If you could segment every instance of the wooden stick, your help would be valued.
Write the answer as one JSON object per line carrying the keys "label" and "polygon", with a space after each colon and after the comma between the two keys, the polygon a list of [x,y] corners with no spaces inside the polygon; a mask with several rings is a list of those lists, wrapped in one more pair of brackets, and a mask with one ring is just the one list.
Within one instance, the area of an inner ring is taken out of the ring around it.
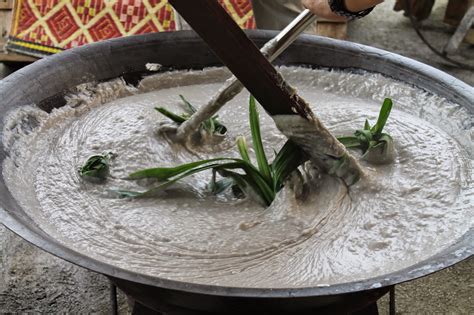
{"label": "wooden stick", "polygon": [[[184,141],[199,128],[202,123],[213,116],[228,102],[243,90],[244,86],[240,83],[234,75],[225,82],[225,83],[211,99],[197,110],[192,116],[177,128],[175,137],[179,141]],[[316,18],[309,10],[305,10],[275,37],[265,44],[260,51],[271,63],[299,36],[310,24],[313,24]]]}
{"label": "wooden stick", "polygon": [[282,77],[272,65],[226,12],[216,0],[169,0],[169,2],[210,47],[221,60],[259,102],[273,118],[281,132],[287,136],[304,150],[315,164],[343,179],[348,185],[352,185],[360,178],[362,171],[356,160],[348,153],[343,145],[337,141],[315,116],[308,105]]}
{"label": "wooden stick", "polygon": [[201,37],[230,70],[245,86],[271,115],[295,114],[294,110],[302,116],[310,118],[312,115],[304,103],[299,102],[299,98],[293,96],[289,89],[280,87],[284,81],[275,69],[260,52],[258,48],[252,43],[241,29],[225,11],[216,0],[171,0],[169,2]]}

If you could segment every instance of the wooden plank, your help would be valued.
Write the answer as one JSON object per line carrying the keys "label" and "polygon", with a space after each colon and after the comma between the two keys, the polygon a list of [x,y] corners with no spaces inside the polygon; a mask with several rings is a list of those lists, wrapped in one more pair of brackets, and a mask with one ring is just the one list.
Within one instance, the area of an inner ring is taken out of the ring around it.
{"label": "wooden plank", "polygon": [[20,54],[9,52],[0,51],[0,62],[33,62],[39,59],[37,59],[37,58]]}
{"label": "wooden plank", "polygon": [[11,10],[13,7],[13,0],[0,0],[0,10]]}
{"label": "wooden plank", "polygon": [[38,60],[37,58],[20,54],[14,53],[8,52],[10,53],[0,52],[0,62],[13,62],[13,63],[17,62],[26,63],[30,63],[35,61]]}
{"label": "wooden plank", "polygon": [[464,16],[460,23],[455,32],[444,49],[444,53],[450,54],[454,53],[458,50],[459,46],[468,33],[474,23],[474,6],[472,6]]}
{"label": "wooden plank", "polygon": [[12,10],[0,10],[0,41],[1,41],[9,34],[10,26],[11,26]]}
{"label": "wooden plank", "polygon": [[471,29],[467,34],[465,38],[464,37],[464,42],[468,43],[469,44],[474,45],[474,29]]}
{"label": "wooden plank", "polygon": [[39,59],[34,57],[11,52],[7,52],[4,50],[5,42],[6,41],[0,40],[0,62],[33,62]]}
{"label": "wooden plank", "polygon": [[473,5],[474,5],[474,0],[449,0],[446,10],[444,18],[444,22],[450,25],[454,26],[458,26],[460,22],[469,8]]}
{"label": "wooden plank", "polygon": [[[396,11],[405,11],[406,16],[408,11],[419,21],[426,19],[430,16],[435,0],[421,0],[411,1],[403,0],[397,0],[394,9]],[[409,7],[406,7],[408,3]]]}
{"label": "wooden plank", "polygon": [[7,36],[8,36],[11,25],[12,12],[13,4],[13,0],[0,0],[0,62],[33,62],[37,60],[37,58],[25,55],[10,52],[6,52],[4,48]]}
{"label": "wooden plank", "polygon": [[334,38],[337,39],[346,39],[347,37],[347,24],[346,22],[342,23],[338,23],[322,21],[318,21],[316,28],[316,31],[317,35]]}

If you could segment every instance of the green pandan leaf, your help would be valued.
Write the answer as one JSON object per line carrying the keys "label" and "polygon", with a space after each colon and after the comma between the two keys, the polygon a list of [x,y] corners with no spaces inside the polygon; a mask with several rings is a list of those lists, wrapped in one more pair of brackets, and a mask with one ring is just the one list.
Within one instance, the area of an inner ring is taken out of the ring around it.
{"label": "green pandan leaf", "polygon": [[390,135],[382,132],[389,118],[393,104],[392,99],[386,98],[381,107],[377,121],[375,125],[371,127],[369,122],[366,120],[363,129],[356,130],[353,136],[346,136],[337,138],[340,142],[348,148],[357,148],[362,150],[363,158],[368,160],[372,163],[377,163],[378,158],[382,164],[393,160],[393,156],[394,152],[393,147],[393,140]]}
{"label": "green pandan leaf", "polygon": [[179,95],[179,96],[185,105],[186,107],[186,112],[190,115],[194,114],[197,110],[183,95]]}
{"label": "green pandan leaf", "polygon": [[[197,110],[183,95],[179,95],[185,106],[185,113],[178,115],[169,111],[162,107],[156,107],[155,109],[159,112],[179,125],[180,125],[190,118]],[[218,117],[216,116],[206,120],[201,124],[201,128],[205,130],[211,134],[216,134],[225,135],[227,132],[227,128],[223,124],[218,121]]]}
{"label": "green pandan leaf", "polygon": [[243,160],[249,163],[251,163],[251,162],[248,151],[248,147],[246,142],[245,137],[241,136],[237,138],[237,146],[241,156]]}
{"label": "green pandan leaf", "polygon": [[253,146],[255,151],[258,167],[264,177],[268,182],[272,182],[271,177],[271,170],[263,146],[262,142],[260,129],[259,116],[257,111],[255,98],[251,95],[249,103],[249,118],[252,137],[253,142]]}
{"label": "green pandan leaf", "polygon": [[386,98],[383,103],[383,104],[379,113],[378,119],[375,125],[371,128],[371,132],[373,133],[375,137],[379,136],[382,132],[389,117],[393,104],[392,100],[388,98]]}
{"label": "green pandan leaf", "polygon": [[[242,158],[238,159],[228,158],[218,158],[192,162],[173,167],[162,167],[140,170],[129,175],[129,179],[135,180],[146,178],[153,178],[163,182],[145,192],[136,192],[124,190],[115,190],[121,197],[134,198],[151,197],[166,189],[178,181],[201,171],[212,170],[212,176],[209,188],[215,193],[220,193],[230,188],[235,192],[242,192],[256,199],[263,204],[269,206],[274,199],[277,192],[282,188],[284,179],[302,163],[306,160],[303,153],[296,145],[288,141],[276,155],[274,163],[269,166],[263,147],[260,131],[259,119],[255,101],[252,96],[249,102],[249,115],[253,144],[256,156],[258,167],[254,166],[251,161],[247,144],[244,137],[238,137],[237,142],[237,147]],[[211,128],[226,130],[225,126],[214,124]],[[161,111],[178,120],[180,120],[165,111]],[[224,179],[217,180],[217,173]],[[193,109],[192,105],[188,104],[189,110]],[[214,115],[213,122],[217,121]],[[183,101],[189,103],[182,97]]]}
{"label": "green pandan leaf", "polygon": [[89,157],[83,166],[79,170],[79,175],[83,178],[92,181],[104,181],[109,174],[109,160],[113,157],[113,153],[108,153],[101,155],[96,155]]}
{"label": "green pandan leaf", "polygon": [[364,130],[370,130],[371,128],[371,127],[368,120],[366,118],[364,126]]}
{"label": "green pandan leaf", "polygon": [[[155,168],[165,172],[169,174],[175,172],[175,176],[169,176],[167,180],[157,186],[150,189],[144,192],[140,192],[126,191],[125,197],[142,198],[154,197],[158,193],[163,191],[171,186],[180,180],[200,172],[212,169],[223,164],[215,163],[209,163],[210,159],[205,161],[202,161],[190,163],[173,168]],[[125,192],[122,190],[115,190],[115,192]],[[189,167],[189,164],[194,164],[194,167]],[[180,168],[179,172],[174,171]],[[218,159],[221,160],[228,160],[226,159]],[[181,170],[185,169],[185,171]]]}
{"label": "green pandan leaf", "polygon": [[340,142],[347,148],[360,148],[361,145],[360,142],[359,138],[355,136],[347,136],[345,137],[339,137],[337,138],[339,142]]}
{"label": "green pandan leaf", "polygon": [[231,178],[225,178],[218,180],[217,179],[217,170],[213,168],[212,173],[212,178],[209,187],[212,193],[216,194],[216,195],[221,193],[232,187],[235,183],[233,179]]}
{"label": "green pandan leaf", "polygon": [[155,110],[156,110],[162,114],[176,123],[181,124],[187,120],[188,119],[184,117],[173,113],[169,111],[162,107],[156,107]]}
{"label": "green pandan leaf", "polygon": [[195,168],[201,166],[205,164],[209,164],[214,162],[229,161],[235,161],[235,159],[225,158],[218,158],[214,159],[210,159],[184,164],[174,167],[167,167],[151,168],[138,171],[133,173],[129,175],[129,179],[135,179],[154,178],[158,180],[163,181],[186,172]]}
{"label": "green pandan leaf", "polygon": [[140,192],[124,190],[118,190],[120,189],[114,190],[112,189],[108,192],[118,195],[119,198],[137,198],[139,197],[144,193]]}
{"label": "green pandan leaf", "polygon": [[308,159],[305,153],[295,144],[289,140],[284,145],[277,154],[271,166],[272,170],[273,180],[273,187],[274,191],[279,191],[283,186],[283,184],[286,179],[292,172],[296,171],[298,167],[302,164]]}

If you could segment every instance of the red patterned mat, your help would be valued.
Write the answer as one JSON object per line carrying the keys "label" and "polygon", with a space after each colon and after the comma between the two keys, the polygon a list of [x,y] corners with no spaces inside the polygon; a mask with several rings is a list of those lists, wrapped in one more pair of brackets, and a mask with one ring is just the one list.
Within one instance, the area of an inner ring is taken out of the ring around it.
{"label": "red patterned mat", "polygon": [[[155,32],[170,31],[176,30],[174,11],[166,0],[16,0],[11,31],[6,48],[8,50],[39,57],[59,52],[66,49],[101,40],[117,37]],[[218,0],[242,28],[256,28],[250,0]]]}

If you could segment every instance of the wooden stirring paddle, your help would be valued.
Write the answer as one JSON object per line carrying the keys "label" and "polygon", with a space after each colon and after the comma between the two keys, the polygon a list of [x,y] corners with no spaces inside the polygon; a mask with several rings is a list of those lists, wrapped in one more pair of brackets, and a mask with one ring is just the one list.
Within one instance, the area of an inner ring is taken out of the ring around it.
{"label": "wooden stirring paddle", "polygon": [[324,170],[343,179],[347,185],[352,185],[360,178],[362,171],[357,161],[347,152],[345,148],[323,125],[312,112],[309,106],[283,78],[216,0],[169,0],[169,2],[210,47],[221,60],[259,102],[272,117],[280,131],[305,151],[310,157],[313,162]]}
{"label": "wooden stirring paddle", "polygon": [[[220,89],[187,120],[175,128],[168,126],[164,127],[173,139],[186,142],[186,140],[198,130],[202,123],[211,118],[227,103],[243,90],[244,87],[236,77],[232,75],[223,85]],[[298,36],[311,24],[315,22],[316,16],[310,11],[306,9],[302,12],[277,35],[266,43],[259,51],[271,62],[277,58],[284,50],[294,42]]]}

